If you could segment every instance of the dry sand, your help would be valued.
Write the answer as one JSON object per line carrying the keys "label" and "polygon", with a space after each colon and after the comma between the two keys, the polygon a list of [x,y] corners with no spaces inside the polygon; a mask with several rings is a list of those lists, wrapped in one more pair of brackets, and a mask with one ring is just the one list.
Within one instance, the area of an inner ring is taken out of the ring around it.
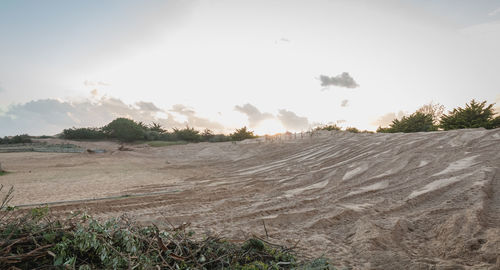
{"label": "dry sand", "polygon": [[109,152],[102,154],[0,153],[1,166],[12,173],[0,177],[0,184],[16,187],[12,204],[16,205],[159,192],[164,193],[123,199],[52,205],[54,213],[82,209],[101,217],[128,214],[143,222],[164,222],[166,216],[171,223],[192,222],[191,228],[200,233],[207,231],[217,232],[230,239],[243,239],[252,234],[264,236],[264,220],[271,241],[289,245],[296,245],[301,255],[329,257],[336,266],[357,269],[500,269],[500,130],[475,130],[405,134],[355,134],[343,132],[321,132],[301,138],[287,137],[272,141],[261,139],[232,143],[204,143],[154,148],[144,145],[126,145],[134,151],[117,151],[118,144],[107,142],[71,142],[89,148],[105,148]]}

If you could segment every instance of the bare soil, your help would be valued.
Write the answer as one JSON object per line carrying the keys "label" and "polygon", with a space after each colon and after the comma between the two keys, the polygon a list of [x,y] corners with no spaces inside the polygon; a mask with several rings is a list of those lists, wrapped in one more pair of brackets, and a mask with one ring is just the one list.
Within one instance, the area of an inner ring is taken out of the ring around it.
{"label": "bare soil", "polygon": [[[500,269],[500,129],[492,130],[475,129],[454,131],[405,134],[355,134],[344,132],[319,132],[302,136],[284,136],[272,140],[258,139],[234,143],[204,143],[153,148],[146,145],[125,145],[133,151],[118,151],[119,144],[111,142],[69,142],[87,148],[109,150],[104,154],[20,153],[1,153],[0,160],[3,168],[10,173],[0,177],[0,184],[15,187],[13,205],[60,202],[51,206],[56,214],[79,209],[99,217],[117,216],[126,213],[141,222],[170,222],[176,225],[189,221],[193,230],[198,232],[213,231],[231,239],[243,239],[253,234],[265,237],[264,222],[270,241],[296,247],[302,256],[324,256],[330,258],[335,266],[357,269]],[[115,197],[115,199],[92,201],[93,198]],[[48,143],[62,143],[62,140],[50,139]],[[88,200],[75,203],[61,201]]]}

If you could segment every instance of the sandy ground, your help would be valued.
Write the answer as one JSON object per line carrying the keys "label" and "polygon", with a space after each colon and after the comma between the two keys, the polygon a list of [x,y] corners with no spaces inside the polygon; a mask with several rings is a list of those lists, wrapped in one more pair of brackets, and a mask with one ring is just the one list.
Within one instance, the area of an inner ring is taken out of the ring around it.
{"label": "sandy ground", "polygon": [[217,232],[230,239],[243,239],[252,234],[265,236],[263,221],[272,242],[296,246],[301,255],[329,257],[336,266],[357,269],[500,269],[500,130],[475,130],[405,134],[355,134],[343,132],[319,132],[312,136],[286,137],[272,141],[261,139],[232,143],[204,143],[154,148],[143,145],[127,145],[134,151],[117,151],[118,144],[109,142],[71,142],[87,148],[108,149],[105,154],[8,153],[0,154],[1,165],[11,173],[0,177],[0,184],[15,186],[13,205],[51,202],[139,194],[144,195],[111,200],[61,204],[52,206],[54,213],[82,209],[96,216],[115,216],[127,213],[142,222],[173,223],[191,222],[191,228],[200,233],[207,231]]}

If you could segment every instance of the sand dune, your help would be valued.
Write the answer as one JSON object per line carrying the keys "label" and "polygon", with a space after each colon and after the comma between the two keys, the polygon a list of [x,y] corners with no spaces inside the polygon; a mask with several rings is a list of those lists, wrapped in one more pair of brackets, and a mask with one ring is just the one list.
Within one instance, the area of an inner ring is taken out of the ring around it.
{"label": "sand dune", "polygon": [[[98,147],[110,150],[104,154],[74,154],[20,153],[0,154],[0,160],[5,168],[13,173],[0,177],[0,184],[16,186],[13,204],[25,204],[138,194],[142,196],[94,202],[54,205],[52,210],[62,212],[79,208],[98,216],[118,215],[127,213],[144,222],[162,222],[166,216],[171,223],[191,222],[194,230],[200,232],[211,230],[233,239],[242,239],[251,234],[265,235],[263,224],[264,220],[271,241],[296,245],[300,253],[309,256],[327,256],[337,266],[358,269],[500,269],[500,130],[476,130],[404,134],[355,134],[344,132],[318,132],[312,135],[292,137],[288,136],[272,140],[258,139],[235,143],[204,143],[153,148],[142,145],[130,146],[135,151],[119,152],[117,144],[99,142]],[[79,143],[86,147],[96,147],[90,143]]]}

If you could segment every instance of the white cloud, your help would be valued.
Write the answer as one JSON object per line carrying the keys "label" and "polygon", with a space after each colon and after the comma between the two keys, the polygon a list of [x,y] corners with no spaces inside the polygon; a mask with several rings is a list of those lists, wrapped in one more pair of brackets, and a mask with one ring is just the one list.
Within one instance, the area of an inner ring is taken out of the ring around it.
{"label": "white cloud", "polygon": [[488,16],[495,16],[499,14],[500,14],[500,8],[498,8],[494,10],[489,13],[488,12]]}
{"label": "white cloud", "polygon": [[195,111],[182,104],[175,104],[170,111],[177,113],[186,117],[186,125],[196,128],[201,129],[210,129],[217,132],[220,132],[224,130],[224,126],[217,122],[209,120],[209,119],[197,116]]}
{"label": "white cloud", "polygon": [[261,122],[267,119],[271,119],[275,117],[272,114],[268,113],[263,113],[259,111],[256,107],[249,103],[248,103],[241,106],[235,106],[234,109],[239,112],[245,114],[248,118],[249,126],[250,128],[254,128],[258,126]]}
{"label": "white cloud", "polygon": [[309,123],[308,118],[304,117],[301,117],[295,114],[294,112],[283,109],[282,108],[277,116],[277,117],[281,122],[283,126],[284,127],[288,130],[293,131],[300,131],[305,130],[309,128]]}
{"label": "white cloud", "polygon": [[110,86],[111,84],[105,82],[99,81],[96,82],[92,81],[86,80],[83,82],[84,86],[90,87],[101,86]]}
{"label": "white cloud", "polygon": [[55,99],[48,99],[31,101],[23,104],[11,105],[0,117],[0,136],[12,135],[26,133],[33,135],[40,135],[44,134],[51,135],[59,133],[65,128],[78,127],[99,127],[105,125],[114,119],[120,117],[125,117],[148,124],[152,122],[158,122],[166,128],[181,127],[188,125],[198,129],[209,128],[215,131],[219,131],[223,130],[223,126],[216,122],[211,121],[205,118],[198,117],[193,110],[189,110],[183,105],[175,105],[172,111],[187,116],[187,122],[180,122],[170,113],[159,108],[151,102],[140,101],[135,103],[135,106],[129,105],[119,99],[110,97],[103,97],[94,99],[87,99],[77,102],[63,101]]}
{"label": "white cloud", "polygon": [[408,114],[402,111],[399,111],[397,114],[393,112],[388,113],[380,117],[371,123],[372,125],[382,127],[387,127],[391,124],[394,119],[400,119],[404,116],[408,116]]}

